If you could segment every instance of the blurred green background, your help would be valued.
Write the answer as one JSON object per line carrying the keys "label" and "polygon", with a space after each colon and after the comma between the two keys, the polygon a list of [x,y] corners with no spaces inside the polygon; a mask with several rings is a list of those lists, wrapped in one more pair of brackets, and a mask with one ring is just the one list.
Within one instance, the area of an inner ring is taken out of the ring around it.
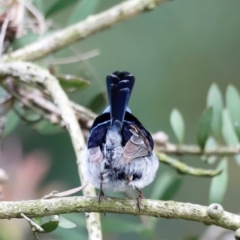
{"label": "blurred green background", "polygon": [[[93,105],[92,101],[98,95],[105,94],[105,79],[106,75],[116,70],[128,70],[136,76],[136,82],[130,103],[131,110],[151,132],[164,131],[169,135],[170,141],[177,142],[168,119],[173,108],[178,108],[184,117],[186,125],[186,143],[196,144],[196,134],[200,116],[205,107],[208,90],[212,83],[217,83],[224,95],[228,84],[232,84],[240,90],[240,2],[236,0],[176,0],[166,2],[158,6],[152,11],[146,12],[112,27],[58,52],[51,56],[37,62],[44,65],[54,57],[61,57],[71,56],[75,52],[83,53],[96,49],[100,51],[99,55],[88,60],[65,65],[59,65],[56,69],[59,73],[77,75],[89,80],[91,84],[86,90],[76,93],[70,94],[71,99],[87,107]],[[56,181],[64,189],[75,187],[80,184],[74,154],[68,134],[64,132],[53,135],[42,135],[22,121],[6,141],[20,141],[24,155],[37,151],[43,150],[48,156],[52,165],[41,183],[42,187]],[[143,239],[178,240],[197,239],[208,227],[199,223],[189,222],[182,220],[172,220],[160,219],[155,222],[156,226],[153,231],[143,231],[139,227],[142,221],[137,217],[108,214],[101,217],[103,222],[104,239]],[[182,182],[172,200],[208,205],[210,179],[182,175],[162,164],[158,172],[158,176],[166,173]],[[74,1],[62,9],[47,16],[52,6],[61,0],[46,1],[42,0],[36,0],[32,2],[53,24],[52,30],[61,29],[69,25],[69,20],[80,1]],[[233,160],[229,158],[229,179],[228,188],[222,204],[226,210],[237,213],[239,209],[239,202],[240,194],[238,182],[240,169]],[[79,227],[74,230],[59,230],[51,235],[41,236],[42,239],[81,239],[86,239],[86,233],[84,229],[83,214],[77,214],[69,216]],[[197,157],[180,157],[190,165],[205,168],[215,168],[216,164],[210,166],[203,162]],[[100,0],[94,14],[103,11],[121,2],[114,0]],[[150,197],[154,183],[143,190],[145,197]],[[123,194],[114,194],[110,192],[106,195],[126,197]],[[101,112],[104,106],[95,107],[94,111]],[[31,235],[27,238],[32,239]]]}

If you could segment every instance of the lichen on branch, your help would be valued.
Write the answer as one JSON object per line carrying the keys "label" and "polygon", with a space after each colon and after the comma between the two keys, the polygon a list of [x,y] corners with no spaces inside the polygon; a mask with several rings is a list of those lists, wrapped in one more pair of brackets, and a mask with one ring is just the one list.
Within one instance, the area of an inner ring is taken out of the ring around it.
{"label": "lichen on branch", "polygon": [[63,48],[78,41],[81,41],[94,34],[105,29],[107,29],[118,23],[135,16],[147,10],[154,9],[155,6],[165,1],[166,0],[128,0],[130,1],[125,1],[105,11],[100,13],[93,16],[90,16],[86,19],[78,23],[61,30],[54,34],[48,37],[38,41],[25,47],[3,56],[3,61],[13,61],[19,60],[26,61],[35,60],[39,58],[43,57],[53,52]]}
{"label": "lichen on branch", "polygon": [[208,212],[211,205],[208,207],[195,204],[170,201],[151,200],[143,199],[142,202],[141,210],[138,209],[136,199],[127,199],[103,198],[100,205],[96,197],[65,197],[63,198],[34,200],[24,201],[4,202],[0,202],[0,219],[21,218],[21,212],[27,216],[32,218],[35,217],[40,217],[50,215],[57,215],[66,213],[81,212],[115,213],[133,215],[141,215],[150,216],[158,218],[175,219],[182,219],[200,222],[207,225],[216,225],[231,230],[237,230],[240,226],[240,216],[224,211],[221,206],[221,215],[219,218],[211,217]]}

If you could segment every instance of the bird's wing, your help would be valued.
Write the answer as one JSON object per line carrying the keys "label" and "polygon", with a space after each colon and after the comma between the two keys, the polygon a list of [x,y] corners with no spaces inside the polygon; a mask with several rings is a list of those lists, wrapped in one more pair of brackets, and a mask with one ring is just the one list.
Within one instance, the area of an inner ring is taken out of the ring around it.
{"label": "bird's wing", "polygon": [[125,146],[123,150],[123,153],[121,161],[124,163],[128,163],[132,160],[136,158],[148,156],[151,152],[152,150],[149,143],[148,139],[147,139],[139,128],[135,125],[130,125],[130,129],[129,130],[132,134],[131,138],[128,141]]}
{"label": "bird's wing", "polygon": [[89,155],[89,159],[91,162],[98,163],[102,161],[103,157],[100,147],[92,147],[94,148],[90,148],[88,149]]}

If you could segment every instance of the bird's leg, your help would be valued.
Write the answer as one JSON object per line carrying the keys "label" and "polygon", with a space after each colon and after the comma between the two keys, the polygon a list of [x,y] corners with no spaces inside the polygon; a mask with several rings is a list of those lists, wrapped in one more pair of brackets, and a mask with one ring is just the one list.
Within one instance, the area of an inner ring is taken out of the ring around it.
{"label": "bird's leg", "polygon": [[100,173],[100,181],[101,179],[100,185],[100,189],[98,197],[98,199],[99,205],[103,196],[104,198],[104,193],[102,189],[103,175],[103,173]]}
{"label": "bird's leg", "polygon": [[144,198],[143,194],[140,189],[139,189],[135,187],[135,188],[139,194],[137,198],[137,204],[139,211],[140,211],[142,199]]}

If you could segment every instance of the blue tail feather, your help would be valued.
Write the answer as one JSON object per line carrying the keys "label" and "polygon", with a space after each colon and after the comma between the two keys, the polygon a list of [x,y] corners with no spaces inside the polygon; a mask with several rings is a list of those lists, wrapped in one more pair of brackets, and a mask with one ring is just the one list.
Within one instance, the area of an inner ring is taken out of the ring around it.
{"label": "blue tail feather", "polygon": [[115,125],[115,121],[118,126],[119,126],[119,122],[121,123],[120,128],[122,125],[122,123],[124,119],[125,113],[125,112],[127,105],[129,97],[129,89],[127,88],[122,88],[124,89],[119,89],[116,95],[114,93],[114,97],[113,95],[112,100],[111,110],[112,116],[112,125]]}
{"label": "blue tail feather", "polygon": [[112,74],[107,76],[107,80],[106,78],[107,84],[109,102],[111,107],[110,115],[111,113],[111,124],[114,129],[120,130],[124,119],[125,113],[134,84],[135,80],[134,76],[127,72],[115,72]]}
{"label": "blue tail feather", "polygon": [[109,103],[111,106],[111,93],[112,85],[117,84],[117,83],[119,80],[117,76],[113,74],[109,75],[106,77],[107,88],[108,96]]}

